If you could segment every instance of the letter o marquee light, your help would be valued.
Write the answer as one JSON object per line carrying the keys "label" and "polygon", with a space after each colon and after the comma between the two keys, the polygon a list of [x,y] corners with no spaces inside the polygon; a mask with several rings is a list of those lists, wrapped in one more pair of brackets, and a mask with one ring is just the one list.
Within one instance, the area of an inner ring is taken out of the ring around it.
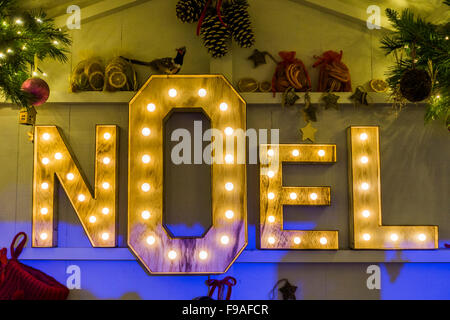
{"label": "letter o marquee light", "polygon": [[[246,105],[244,101],[223,76],[213,75],[199,75],[197,76],[152,76],[130,103],[129,114],[129,174],[128,245],[143,265],[153,274],[217,274],[226,272],[247,245],[246,164],[218,164],[212,163],[212,226],[202,238],[173,238],[163,225],[163,148],[164,142],[163,121],[173,109],[184,109],[188,111],[201,108],[211,120],[211,127],[224,132],[227,127],[246,129]],[[229,182],[233,183],[234,189],[228,192],[225,186]],[[144,163],[142,159],[144,155],[150,156],[150,162]],[[234,214],[232,218],[228,218],[230,209]],[[224,108],[224,102],[228,107]]]}

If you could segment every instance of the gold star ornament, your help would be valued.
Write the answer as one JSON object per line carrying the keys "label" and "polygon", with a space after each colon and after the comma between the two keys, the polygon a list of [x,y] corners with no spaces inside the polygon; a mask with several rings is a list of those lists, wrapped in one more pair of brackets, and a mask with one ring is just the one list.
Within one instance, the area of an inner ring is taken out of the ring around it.
{"label": "gold star ornament", "polygon": [[303,141],[308,140],[312,141],[310,142],[315,142],[315,134],[318,130],[317,129],[313,127],[311,122],[307,122],[309,123],[303,128],[301,128],[303,139]]}

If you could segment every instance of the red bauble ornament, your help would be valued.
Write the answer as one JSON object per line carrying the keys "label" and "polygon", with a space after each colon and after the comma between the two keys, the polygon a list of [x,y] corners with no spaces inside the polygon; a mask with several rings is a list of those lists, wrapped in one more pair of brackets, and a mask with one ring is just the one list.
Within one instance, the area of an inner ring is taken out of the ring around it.
{"label": "red bauble ornament", "polygon": [[31,78],[27,80],[22,84],[22,90],[28,93],[33,97],[29,103],[34,106],[39,106],[43,104],[48,100],[50,93],[50,89],[47,83],[43,80],[39,78]]}

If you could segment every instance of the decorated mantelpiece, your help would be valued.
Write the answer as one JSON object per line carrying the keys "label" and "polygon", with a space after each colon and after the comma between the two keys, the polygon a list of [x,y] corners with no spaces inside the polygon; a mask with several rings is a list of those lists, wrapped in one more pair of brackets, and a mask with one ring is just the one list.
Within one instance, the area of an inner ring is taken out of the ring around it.
{"label": "decorated mantelpiece", "polygon": [[[145,267],[152,273],[221,273],[226,271],[247,244],[247,224],[245,152],[246,120],[245,102],[222,76],[153,76],[130,103],[128,190],[128,245]],[[60,131],[55,126],[36,126],[35,135],[33,199],[33,247],[52,247],[57,243],[53,228],[56,214],[54,202],[56,177],[64,188],[91,242],[94,247],[114,247],[116,243],[115,225],[117,202],[116,195],[121,186],[117,184],[117,130],[115,126],[99,125],[96,131],[96,176],[93,194],[90,190]],[[212,162],[212,205],[213,227],[201,238],[174,238],[163,228],[163,165],[162,150],[164,143],[160,130],[166,117],[174,108],[190,110],[201,109],[209,117],[216,136],[209,152],[214,155]],[[331,206],[330,187],[281,187],[283,162],[318,164],[337,162],[335,145],[315,144],[277,144],[259,145],[260,177],[260,235],[261,249],[323,250],[338,249],[339,231],[315,231],[297,230],[283,231],[282,205]],[[382,223],[379,130],[377,126],[351,126],[348,130],[350,209],[351,246],[355,249],[436,249],[438,245],[437,226],[387,226]]]}

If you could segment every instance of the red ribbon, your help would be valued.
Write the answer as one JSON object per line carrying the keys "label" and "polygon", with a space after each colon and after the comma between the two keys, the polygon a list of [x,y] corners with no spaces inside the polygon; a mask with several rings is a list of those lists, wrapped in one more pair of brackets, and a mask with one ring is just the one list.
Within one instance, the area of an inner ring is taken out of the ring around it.
{"label": "red ribbon", "polygon": [[206,283],[211,288],[208,297],[212,297],[214,293],[216,288],[218,288],[218,300],[221,300],[224,291],[226,286],[228,286],[228,290],[227,293],[225,301],[226,300],[230,300],[232,291],[232,287],[236,285],[237,283],[236,279],[232,277],[227,277],[222,280],[212,279],[207,280]]}
{"label": "red ribbon", "polygon": [[[212,0],[208,0],[201,14],[197,27],[197,31],[196,32],[198,37],[200,35],[201,27],[206,16],[207,10]],[[223,0],[218,0],[217,4],[216,9],[217,14],[220,21],[225,27],[227,27],[226,23],[223,20],[221,10]]]}

